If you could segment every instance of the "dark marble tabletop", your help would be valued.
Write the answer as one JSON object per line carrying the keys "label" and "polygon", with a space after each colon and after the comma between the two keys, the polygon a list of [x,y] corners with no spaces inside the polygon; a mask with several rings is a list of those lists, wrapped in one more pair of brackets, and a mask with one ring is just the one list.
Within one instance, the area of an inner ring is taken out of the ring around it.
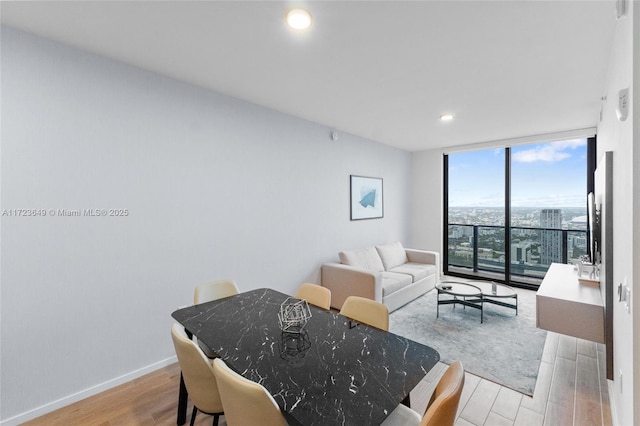
{"label": "dark marble tabletop", "polygon": [[222,299],[178,310],[171,316],[213,351],[210,355],[219,356],[232,368],[247,378],[263,385],[273,396],[289,419],[304,425],[379,425],[439,360],[439,354],[434,349],[394,334],[361,324],[355,324],[339,314],[310,306],[312,316],[301,334],[283,333],[279,327],[278,314],[281,305],[289,296],[271,289],[258,289]]}

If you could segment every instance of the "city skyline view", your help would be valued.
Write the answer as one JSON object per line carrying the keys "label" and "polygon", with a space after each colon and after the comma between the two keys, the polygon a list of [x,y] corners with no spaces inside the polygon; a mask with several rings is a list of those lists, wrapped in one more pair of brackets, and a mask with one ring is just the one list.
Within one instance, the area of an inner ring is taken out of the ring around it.
{"label": "city skyline view", "polygon": [[[511,207],[560,208],[578,207],[586,209],[586,173],[587,139],[574,139],[563,141],[516,146],[511,148]],[[448,189],[449,207],[488,207],[497,208],[504,207],[505,165],[505,148],[498,148],[449,154],[449,185]]]}

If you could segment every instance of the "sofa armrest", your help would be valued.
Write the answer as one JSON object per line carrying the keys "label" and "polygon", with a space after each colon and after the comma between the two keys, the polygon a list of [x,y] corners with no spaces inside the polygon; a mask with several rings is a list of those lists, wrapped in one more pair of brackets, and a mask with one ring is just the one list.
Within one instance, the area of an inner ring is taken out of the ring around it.
{"label": "sofa armrest", "polygon": [[414,249],[405,249],[409,262],[421,263],[426,264],[432,264],[436,266],[437,277],[439,277],[441,273],[440,266],[440,257],[438,252]]}
{"label": "sofa armrest", "polygon": [[362,269],[347,265],[335,263],[325,263],[321,269],[321,285],[331,290],[331,308],[340,309],[347,297],[352,295],[359,296],[382,302],[382,282],[381,273],[373,271]]}

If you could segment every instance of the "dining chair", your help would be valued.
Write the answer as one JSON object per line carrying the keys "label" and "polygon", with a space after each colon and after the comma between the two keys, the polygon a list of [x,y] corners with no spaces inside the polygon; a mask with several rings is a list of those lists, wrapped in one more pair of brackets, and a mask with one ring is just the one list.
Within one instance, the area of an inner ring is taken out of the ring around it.
{"label": "dining chair", "polygon": [[230,369],[219,357],[213,361],[213,369],[217,380],[227,425],[232,426],[260,425],[265,426],[283,426],[287,423],[279,407],[271,395],[262,385],[247,379]]}
{"label": "dining chair", "polygon": [[308,283],[303,283],[298,289],[295,295],[295,298],[300,299],[305,299],[309,303],[326,310],[330,310],[331,298],[331,291],[327,288],[316,284]]}
{"label": "dining chair", "polygon": [[194,295],[194,304],[198,304],[238,294],[239,290],[236,284],[233,280],[219,280],[199,285],[195,288]]}
{"label": "dining chair", "polygon": [[412,425],[417,426],[453,426],[455,420],[460,398],[464,384],[465,373],[461,361],[456,361],[449,366],[439,381],[436,387],[425,412],[423,416],[401,403],[385,420],[381,426],[408,426]]}
{"label": "dining chair", "polygon": [[366,298],[358,296],[349,296],[345,301],[340,311],[340,314],[352,319],[375,327],[388,332],[389,324],[389,314],[387,306],[379,302]]}
{"label": "dining chair", "polygon": [[179,324],[174,324],[171,330],[172,337],[179,364],[182,371],[182,376],[188,393],[192,400],[194,405],[190,425],[193,426],[198,411],[215,416],[213,417],[213,426],[218,426],[219,417],[223,414],[223,406],[212,364],[197,345],[188,337],[183,328]]}

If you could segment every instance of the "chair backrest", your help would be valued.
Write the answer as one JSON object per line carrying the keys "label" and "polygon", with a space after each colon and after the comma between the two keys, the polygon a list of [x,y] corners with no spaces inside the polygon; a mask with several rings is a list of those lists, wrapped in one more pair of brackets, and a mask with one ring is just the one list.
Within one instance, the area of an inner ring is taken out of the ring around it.
{"label": "chair backrest", "polygon": [[262,385],[245,378],[230,369],[220,358],[216,358],[213,363],[213,368],[218,382],[219,390],[223,405],[225,418],[229,426],[261,425],[268,426],[278,426],[287,425],[280,409],[274,399]]}
{"label": "chair backrest", "polygon": [[459,360],[450,365],[438,383],[423,417],[420,426],[453,426],[454,424],[462,390],[464,386],[464,380],[465,374],[463,366]]}
{"label": "chair backrest", "polygon": [[198,304],[238,294],[239,290],[236,284],[233,280],[219,280],[208,283],[199,285],[195,288],[194,295],[194,304]]}
{"label": "chair backrest", "polygon": [[316,284],[308,283],[303,283],[299,288],[294,296],[298,299],[305,299],[310,304],[314,305],[323,309],[329,310],[331,302],[331,291],[327,288]]}
{"label": "chair backrest", "polygon": [[340,311],[341,314],[355,320],[375,327],[387,331],[389,327],[389,314],[387,306],[383,304],[370,299],[358,296],[349,296],[345,301]]}
{"label": "chair backrest", "polygon": [[184,380],[188,393],[194,404],[199,410],[211,414],[223,412],[223,405],[218,390],[216,378],[214,374],[211,362],[200,349],[186,334],[180,325],[174,324],[171,331],[173,342]]}

